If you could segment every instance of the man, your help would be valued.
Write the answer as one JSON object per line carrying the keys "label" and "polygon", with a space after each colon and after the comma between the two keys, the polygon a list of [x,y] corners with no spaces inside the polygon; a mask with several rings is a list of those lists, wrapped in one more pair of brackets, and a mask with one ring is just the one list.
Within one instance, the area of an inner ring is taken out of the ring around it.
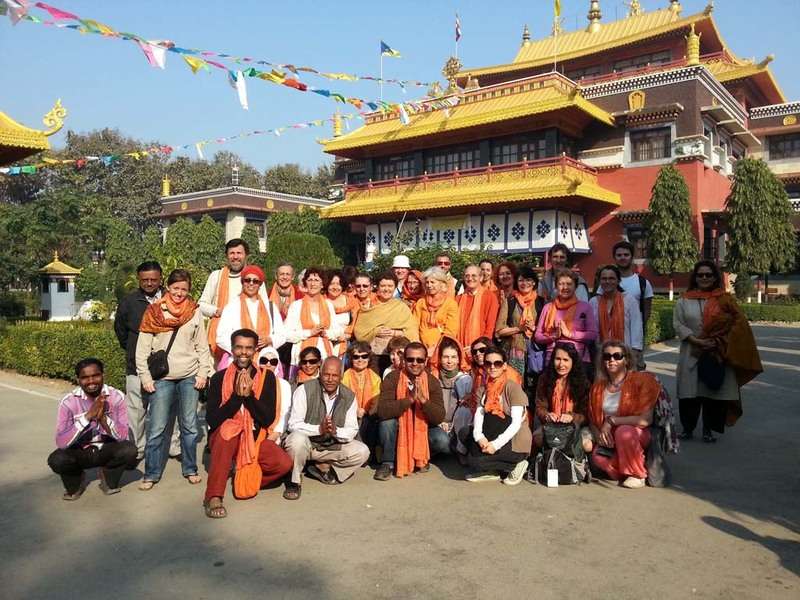
{"label": "man", "polygon": [[[634,245],[628,241],[624,240],[616,243],[612,249],[612,256],[616,265],[620,270],[622,277],[620,284],[626,294],[634,299],[639,308],[642,320],[642,337],[644,341],[647,328],[647,322],[650,318],[654,293],[650,281],[633,271],[634,259]],[[643,370],[647,367],[643,357],[643,351],[634,350],[634,362],[639,370]]]}
{"label": "man", "polygon": [[285,441],[285,447],[294,464],[291,475],[291,482],[287,482],[283,497],[289,500],[298,500],[301,494],[302,472],[305,467],[308,475],[328,485],[340,484],[350,478],[358,468],[368,460],[370,452],[366,445],[355,439],[359,429],[357,414],[357,403],[353,392],[341,384],[342,362],[338,357],[329,356],[323,363],[319,379],[311,380],[298,387],[294,393],[289,421],[289,435]]}
{"label": "man", "polygon": [[481,285],[481,269],[476,265],[468,265],[464,272],[464,292],[457,297],[459,308],[460,327],[458,340],[462,347],[466,356],[470,356],[470,348],[473,341],[480,337],[493,337],[499,308],[499,297]]}
{"label": "man", "polygon": [[444,270],[447,276],[448,288],[448,296],[454,298],[456,297],[457,282],[455,278],[451,275],[450,270],[452,266],[452,261],[450,257],[447,253],[440,253],[435,258],[435,266],[437,266]]}
{"label": "man", "polygon": [[[290,305],[296,300],[301,298],[302,294],[294,283],[294,267],[289,263],[282,263],[276,268],[275,275],[275,280],[269,294],[269,298],[279,310],[283,322],[286,319]],[[284,341],[280,346],[275,346],[278,350],[280,359],[286,373],[288,373],[291,360],[292,343]]]}
{"label": "man", "polygon": [[[137,268],[137,278],[139,287],[121,300],[114,321],[114,330],[120,345],[126,352],[126,391],[127,415],[131,433],[137,448],[137,460],[144,458],[146,408],[143,403],[142,397],[141,382],[136,372],[135,355],[141,321],[147,307],[161,298],[163,292],[162,283],[162,269],[159,263],[154,261],[144,261]],[[179,431],[174,427],[169,454],[173,458],[180,454]]]}
{"label": "man", "polygon": [[100,468],[101,490],[107,495],[118,493],[120,480],[124,470],[136,468],[137,446],[128,440],[128,424],[125,398],[119,390],[104,384],[104,367],[102,362],[95,358],[86,358],[76,363],[75,372],[79,386],[63,398],[59,404],[55,439],[57,448],[48,458],[48,464],[53,471],[60,475],[65,489],[63,499],[69,501],[77,500],[83,492],[84,470],[92,468]]}
{"label": "man", "polygon": [[[260,489],[284,477],[292,469],[292,461],[279,444],[284,429],[291,397],[283,396],[276,378],[270,370],[257,368],[253,363],[260,336],[253,330],[245,328],[233,332],[230,339],[233,361],[226,369],[219,371],[212,376],[207,396],[206,419],[208,424],[211,455],[204,505],[208,518],[225,518],[227,514],[223,499],[232,461],[236,462],[235,494],[242,499],[256,495]],[[257,477],[247,477],[248,465],[256,465],[261,469]],[[242,444],[246,445],[247,451],[241,451]]]}
{"label": "man", "polygon": [[368,309],[375,305],[378,301],[377,295],[373,291],[373,282],[370,276],[364,273],[360,273],[355,277],[354,284],[355,297],[362,309]]}
{"label": "man", "polygon": [[[556,243],[547,252],[550,268],[545,271],[538,284],[537,293],[545,302],[550,302],[554,300],[557,295],[555,275],[558,271],[565,269],[570,270],[570,253],[568,247],[562,243]],[[579,300],[588,302],[589,298],[589,290],[586,281],[578,274],[578,282],[576,286],[576,296]]]}
{"label": "man", "polygon": [[409,258],[404,255],[398,255],[393,258],[392,270],[397,280],[397,285],[394,294],[394,298],[400,298],[404,284],[410,270],[410,265]]}
{"label": "man", "polygon": [[421,342],[411,342],[405,349],[403,370],[390,372],[382,382],[377,409],[379,424],[379,437],[382,448],[382,461],[373,478],[379,481],[389,481],[396,466],[396,477],[402,477],[417,470],[422,473],[430,471],[430,457],[439,453],[449,453],[449,436],[438,425],[446,418],[441,385],[438,380],[425,370],[427,351]]}
{"label": "man", "polygon": [[[210,347],[216,361],[220,360],[221,354],[217,347],[216,336],[219,320],[223,310],[230,300],[239,296],[242,290],[240,275],[242,270],[246,264],[250,246],[241,238],[233,238],[225,244],[226,258],[226,267],[211,272],[198,302],[202,315],[210,319],[207,333]],[[266,301],[267,298],[266,291],[263,285],[258,291]]]}
{"label": "man", "polygon": [[[242,287],[242,293],[230,301],[223,311],[218,324],[216,342],[217,346],[230,357],[232,353],[231,334],[241,328],[254,330],[258,335],[257,352],[258,356],[267,347],[280,347],[286,339],[283,320],[280,312],[271,300],[266,300],[258,293],[266,279],[263,272],[257,265],[247,265],[242,270],[240,276]],[[223,359],[220,364],[227,366],[227,361]],[[258,363],[258,357],[253,361]]]}
{"label": "man", "polygon": [[299,367],[294,384],[294,389],[298,386],[310,380],[319,378],[322,359],[320,350],[314,346],[309,346],[301,350],[299,354]]}

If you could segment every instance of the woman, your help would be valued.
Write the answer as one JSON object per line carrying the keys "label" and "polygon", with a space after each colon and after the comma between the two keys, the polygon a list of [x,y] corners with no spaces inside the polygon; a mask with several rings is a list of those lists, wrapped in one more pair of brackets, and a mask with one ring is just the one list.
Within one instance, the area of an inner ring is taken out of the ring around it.
{"label": "woman", "polygon": [[332,341],[341,339],[344,334],[344,329],[334,320],[335,312],[332,302],[322,295],[323,283],[323,274],[321,270],[313,266],[304,270],[302,281],[305,295],[290,306],[285,324],[287,341],[293,344],[291,355],[292,377],[296,374],[301,350],[310,347],[315,347],[320,351],[321,359],[334,355],[334,349]]}
{"label": "woman", "polygon": [[633,297],[625,293],[621,286],[622,275],[617,265],[605,265],[598,270],[597,283],[594,295],[589,302],[592,307],[594,316],[599,328],[599,341],[602,342],[608,339],[623,340],[627,346],[640,352],[643,347],[643,334],[641,316],[638,303]]}
{"label": "woman", "polygon": [[289,398],[289,402],[287,402],[287,412],[291,397],[291,385],[285,377],[285,375],[278,351],[272,347],[267,347],[262,352],[259,359],[259,367],[267,369],[274,373],[281,388],[282,398]]}
{"label": "woman", "polygon": [[403,284],[401,292],[401,298],[407,305],[412,311],[415,304],[424,295],[423,278],[422,273],[417,270],[410,270]]}
{"label": "woman", "polygon": [[404,337],[416,342],[419,338],[418,325],[410,310],[402,300],[394,297],[396,289],[396,278],[392,272],[386,272],[377,277],[377,284],[376,301],[369,306],[360,308],[354,327],[354,338],[358,341],[366,342],[370,346],[372,355],[371,366],[376,373],[382,373],[391,363],[388,345],[392,338],[399,337]]}
{"label": "woman", "polygon": [[333,355],[342,358],[346,352],[348,343],[352,336],[353,326],[360,306],[354,297],[344,293],[347,286],[341,271],[334,270],[327,273],[326,298],[331,301],[335,313],[333,321],[343,332],[341,339],[331,340],[333,347]]}
{"label": "woman", "polygon": [[[201,314],[195,301],[189,296],[191,289],[191,275],[186,269],[175,269],[168,275],[167,292],[161,300],[149,305],[142,318],[135,356],[136,367],[148,407],[147,438],[145,449],[145,472],[139,490],[150,491],[163,475],[165,443],[169,443],[164,434],[175,404],[180,432],[182,473],[190,484],[201,483],[196,460],[196,448],[198,436],[197,407],[199,391],[205,388],[207,380],[213,373],[213,363]],[[148,366],[148,357],[159,351],[167,351],[167,372],[155,381]]]}
{"label": "woman", "polygon": [[495,283],[500,295],[500,300],[507,298],[512,295],[515,288],[517,277],[517,268],[515,263],[507,261],[498,264],[495,274]]}
{"label": "woman", "polygon": [[536,414],[542,426],[533,432],[534,445],[541,448],[544,444],[543,427],[549,423],[571,423],[579,430],[584,452],[590,452],[592,448],[590,431],[584,426],[587,420],[589,388],[589,384],[582,366],[580,357],[572,344],[558,341],[555,346],[550,362],[539,379],[536,391],[535,408]]}
{"label": "woman", "polygon": [[355,341],[348,351],[349,362],[352,366],[344,372],[341,383],[355,393],[357,405],[357,414],[359,422],[359,432],[362,441],[372,450],[377,442],[377,418],[369,414],[374,411],[374,406],[380,393],[381,378],[370,366],[371,352],[369,344],[362,341]]}
{"label": "woman", "polygon": [[536,284],[539,278],[530,266],[522,266],[519,270],[514,288],[509,296],[503,297],[498,315],[495,333],[497,339],[509,358],[509,365],[523,378],[525,374],[526,364],[526,355],[528,344],[536,329],[537,315],[541,308],[541,301],[537,302]]}
{"label": "woman", "polygon": [[443,335],[457,340],[459,331],[459,320],[458,305],[455,299],[448,296],[449,290],[449,282],[448,275],[441,267],[430,267],[423,275],[426,294],[416,302],[413,313],[418,323],[420,340],[426,347],[428,351],[428,356],[434,356],[436,348]]}
{"label": "woman", "polygon": [[589,416],[593,437],[597,444],[592,453],[591,460],[594,465],[607,474],[609,478],[620,482],[623,487],[635,489],[644,487],[647,474],[645,463],[645,452],[651,438],[648,428],[652,424],[654,408],[660,392],[660,384],[651,373],[634,371],[631,350],[620,340],[607,340],[602,345],[598,359],[596,380],[590,391]]}
{"label": "woman", "polygon": [[[721,273],[712,261],[702,260],[695,265],[690,278],[689,288],[675,304],[673,321],[675,330],[681,342],[677,371],[677,389],[682,430],[681,439],[691,439],[701,411],[703,415],[703,442],[710,443],[717,441],[711,431],[723,433],[726,425],[732,426],[742,414],[740,388],[763,370],[752,332],[746,318],[739,308],[734,298],[723,290]],[[716,371],[722,381],[712,382],[706,373]]]}
{"label": "woman", "polygon": [[[468,449],[465,444],[469,434],[469,429],[472,425],[475,412],[477,408],[479,390],[485,386],[486,379],[485,368],[485,356],[487,349],[492,346],[492,340],[487,337],[480,337],[474,341],[470,349],[471,357],[470,365],[471,369],[468,374],[470,386],[466,394],[459,393],[459,402],[454,412],[453,419],[453,428],[456,439],[456,454],[461,464],[466,466],[466,456]],[[506,373],[515,373],[512,369]]]}
{"label": "woman", "polygon": [[507,377],[507,358],[504,350],[494,347],[487,349],[485,356],[486,384],[479,391],[479,401],[473,422],[473,439],[469,448],[468,464],[471,471],[465,478],[470,481],[500,480],[498,472],[508,474],[502,481],[507,485],[518,485],[527,471],[532,439],[526,418],[528,399],[521,386]]}
{"label": "woman", "polygon": [[589,303],[578,299],[575,294],[578,278],[576,274],[568,270],[561,270],[555,274],[557,296],[552,301],[545,305],[538,323],[534,338],[539,345],[547,347],[545,362],[549,360],[556,342],[560,341],[571,342],[575,347],[581,357],[587,376],[591,381],[593,374],[592,358],[589,347],[597,338],[597,326],[593,311]]}
{"label": "woman", "polygon": [[295,376],[291,379],[292,389],[294,391],[296,387],[308,381],[319,378],[322,360],[320,350],[314,346],[309,346],[301,350],[299,356],[299,367],[296,371]]}
{"label": "woman", "polygon": [[448,434],[455,429],[454,415],[458,406],[465,402],[472,388],[472,378],[461,369],[467,364],[464,360],[462,348],[456,340],[448,337],[443,337],[439,344],[435,362],[436,366],[434,373],[441,385],[445,410],[445,418],[439,426]]}
{"label": "woman", "polygon": [[[566,245],[562,243],[557,243],[549,249],[547,254],[550,266],[545,272],[539,283],[538,293],[547,302],[551,301],[557,296],[557,285],[556,276],[560,270],[569,270],[570,266],[570,252]],[[576,294],[579,300],[584,301],[588,301],[588,286],[585,280],[576,274]]]}

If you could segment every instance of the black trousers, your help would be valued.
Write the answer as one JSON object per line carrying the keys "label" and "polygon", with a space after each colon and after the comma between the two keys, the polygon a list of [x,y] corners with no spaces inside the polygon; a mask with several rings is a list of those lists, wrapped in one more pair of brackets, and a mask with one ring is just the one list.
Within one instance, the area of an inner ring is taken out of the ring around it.
{"label": "black trousers", "polygon": [[117,488],[124,470],[136,468],[137,460],[137,449],[135,444],[127,440],[119,442],[105,442],[100,450],[92,446],[85,448],[78,448],[56,449],[48,458],[48,464],[53,471],[60,475],[66,491],[72,495],[79,490],[84,470],[92,468],[102,468],[106,483],[111,488]]}
{"label": "black trousers", "polygon": [[[512,447],[512,441],[510,441],[491,455],[485,454],[474,440],[470,430],[467,461],[470,469],[476,472],[485,472],[490,471],[509,472],[513,470],[517,464],[529,456],[525,453],[513,452]],[[511,424],[511,417],[500,418],[493,414],[489,413],[484,415],[483,428],[483,434],[488,440],[493,440]],[[523,423],[522,427],[527,427],[527,423]]]}
{"label": "black trousers", "polygon": [[679,399],[679,407],[680,419],[684,432],[688,433],[693,432],[697,425],[701,412],[703,416],[703,431],[713,430],[720,433],[724,433],[728,402],[700,397],[694,398],[683,398]]}

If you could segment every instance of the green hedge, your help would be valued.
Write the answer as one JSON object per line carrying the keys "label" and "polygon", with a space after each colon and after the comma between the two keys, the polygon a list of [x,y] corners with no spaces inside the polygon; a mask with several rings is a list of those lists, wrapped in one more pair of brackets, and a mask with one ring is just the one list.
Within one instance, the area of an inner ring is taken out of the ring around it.
{"label": "green hedge", "polygon": [[740,303],[741,308],[750,321],[785,322],[800,322],[800,304],[778,304],[774,303],[762,304],[752,304]]}
{"label": "green hedge", "polygon": [[673,325],[673,316],[674,302],[658,298],[654,298],[652,309],[651,316],[647,324],[647,329],[645,337],[645,345],[674,338],[676,334]]}
{"label": "green hedge", "polygon": [[97,357],[105,363],[105,382],[124,391],[125,385],[125,352],[120,348],[110,323],[66,322],[21,322],[5,327],[0,333],[0,367],[11,369],[23,374],[64,379],[74,381],[74,365],[80,360],[87,357]]}

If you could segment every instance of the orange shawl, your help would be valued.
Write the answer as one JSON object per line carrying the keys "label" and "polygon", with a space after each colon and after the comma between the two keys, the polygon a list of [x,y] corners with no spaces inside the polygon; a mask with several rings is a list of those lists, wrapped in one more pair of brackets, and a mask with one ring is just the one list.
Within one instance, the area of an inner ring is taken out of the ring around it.
{"label": "orange shawl", "polygon": [[543,329],[546,335],[554,330],[558,311],[566,311],[563,315],[561,320],[564,322],[569,332],[575,331],[573,325],[578,302],[577,297],[573,295],[573,297],[566,301],[562,301],[558,296],[551,302],[551,306],[546,317]]}
{"label": "orange shawl", "polygon": [[[401,291],[401,298],[412,308],[415,303],[424,295],[423,277],[421,272],[417,270],[411,270],[403,283],[403,287]],[[415,294],[411,292],[408,283],[408,277],[413,274],[419,282],[418,290]]]}
{"label": "orange shawl", "polygon": [[[224,309],[228,302],[229,290],[229,268],[226,266],[221,269],[218,281],[215,305],[220,310]],[[210,319],[207,335],[211,353],[217,360],[221,357],[222,352],[218,347],[216,343],[216,334],[220,317],[212,316]]]}
{"label": "orange shawl", "polygon": [[[168,293],[159,301],[149,305],[144,314],[141,322],[139,332],[155,334],[165,332],[169,332],[182,326],[192,319],[197,305],[195,301],[188,297],[179,304],[175,303]],[[172,318],[167,318],[165,314],[165,309]]]}
{"label": "orange shawl", "polygon": [[270,336],[271,331],[270,318],[265,304],[259,294],[256,297],[258,301],[257,318],[256,324],[252,323],[246,300],[246,294],[240,293],[240,323],[242,328],[250,329],[256,332],[260,338],[265,338]]}
{"label": "orange shawl", "polygon": [[366,309],[370,308],[379,302],[376,292],[371,292],[366,300],[362,302],[357,296],[354,296],[355,300],[359,303],[359,311],[362,307]]}
{"label": "orange shawl", "polygon": [[[311,307],[312,301],[307,295],[302,298],[300,319],[302,328],[308,330],[315,328],[316,326],[312,316]],[[318,296],[319,326],[326,330],[330,328],[331,324],[331,316],[326,297]],[[318,340],[322,339],[327,357],[333,354],[331,341],[326,337],[316,336],[312,336],[303,341],[301,345],[301,349],[309,347],[317,347]]]}
{"label": "orange shawl", "polygon": [[300,384],[313,379],[317,379],[319,376],[319,370],[315,376],[310,376],[305,373],[302,369],[298,369],[296,377],[296,383]]}
{"label": "orange shawl", "polygon": [[[280,296],[278,284],[274,283],[269,294],[269,298],[278,308],[283,319],[285,320],[291,303],[300,298],[297,288],[292,284],[290,287],[291,293],[287,296]],[[285,298],[285,302],[281,300]]]}
{"label": "orange shawl", "polygon": [[380,391],[381,378],[371,369],[367,368],[360,372],[354,371],[356,370],[351,368],[346,370],[342,378],[342,384],[354,392],[359,407],[368,413],[372,407]]}
{"label": "orange shawl", "polygon": [[497,379],[487,378],[485,393],[484,412],[492,414],[502,419],[505,417],[505,412],[503,411],[501,399],[508,379],[506,372],[508,368]]}
{"label": "orange shawl", "polygon": [[[430,450],[428,440],[428,423],[424,416],[421,404],[415,400],[410,407],[402,413],[398,419],[398,430],[396,460],[396,476],[401,477],[413,473],[415,467],[420,468],[428,464],[430,460]],[[397,400],[403,400],[409,397],[409,379],[404,369],[399,376],[396,391]],[[416,379],[415,384],[419,396],[429,399],[428,374],[424,372]]]}
{"label": "orange shawl", "polygon": [[[361,308],[360,304],[353,296],[343,293],[335,298],[328,296],[327,297],[334,305],[335,314],[350,313],[350,321],[344,330],[345,336],[352,337],[353,330],[356,319]],[[347,343],[346,340],[340,344],[339,357],[343,356],[347,349]],[[334,301],[340,297],[345,297],[345,305],[341,307],[336,307]]]}
{"label": "orange shawl", "polygon": [[[642,415],[654,407],[661,389],[659,382],[652,374],[646,372],[628,371],[626,378],[621,387],[620,403],[616,416],[624,417]],[[605,417],[603,410],[603,398],[606,382],[596,382],[591,386],[589,401],[589,418],[591,423],[599,429],[602,425]]]}
{"label": "orange shawl", "polygon": [[555,415],[560,417],[563,414],[569,414],[574,412],[574,403],[570,393],[568,382],[568,376],[563,376],[556,379],[549,408]]}
{"label": "orange shawl", "polygon": [[458,306],[454,299],[448,297],[444,294],[439,294],[431,305],[428,296],[421,298],[414,307],[414,314],[419,324],[419,331],[420,341],[429,349],[428,353],[430,357],[443,334],[458,340],[459,325],[458,318]]}
{"label": "orange shawl", "polygon": [[[513,295],[522,309],[522,315],[519,324],[520,329],[524,329],[525,325],[528,325],[532,330],[535,329],[536,315],[535,310],[535,304],[537,297],[537,293],[535,289],[525,294],[515,290]],[[525,333],[528,338],[533,334]]]}
{"label": "orange shawl", "polygon": [[598,298],[598,311],[600,335],[600,341],[611,340],[615,340],[624,341],[624,334],[625,330],[624,323],[624,297],[622,292],[617,291],[614,295],[613,304],[609,315],[607,298],[604,294]]}
{"label": "orange shawl", "polygon": [[476,294],[472,294],[468,291],[458,296],[457,300],[459,308],[459,341],[462,347],[468,346],[476,339],[480,337],[484,334],[483,311],[483,306],[485,299],[486,289],[479,287]]}
{"label": "orange shawl", "polygon": [[[266,431],[263,427],[260,431],[257,438],[253,438],[254,421],[249,411],[245,409],[239,411],[232,417],[225,420],[220,427],[220,435],[227,441],[239,435],[239,444],[236,457],[236,468],[234,480],[234,494],[239,500],[254,497],[260,489],[262,476],[261,468],[258,462],[258,456],[261,444],[267,438],[267,433],[272,431],[280,417],[281,400],[280,391],[280,386],[276,385],[276,397],[275,420]],[[235,380],[239,369],[232,363],[226,369],[223,380],[221,406],[228,402],[233,393]],[[260,398],[266,377],[264,371],[257,369],[253,387],[253,392],[256,399]]]}

